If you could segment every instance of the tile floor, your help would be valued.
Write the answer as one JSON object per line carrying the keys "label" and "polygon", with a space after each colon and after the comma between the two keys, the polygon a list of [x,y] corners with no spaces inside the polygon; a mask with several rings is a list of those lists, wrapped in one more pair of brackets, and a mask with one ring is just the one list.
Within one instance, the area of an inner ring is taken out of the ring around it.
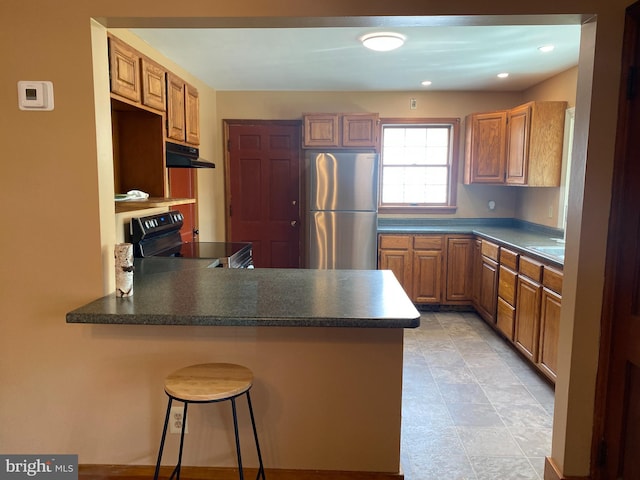
{"label": "tile floor", "polygon": [[546,382],[502,339],[473,312],[422,312],[420,328],[405,330],[403,402],[401,461],[406,480],[538,480],[543,478],[544,457],[550,454],[554,395],[553,388]]}

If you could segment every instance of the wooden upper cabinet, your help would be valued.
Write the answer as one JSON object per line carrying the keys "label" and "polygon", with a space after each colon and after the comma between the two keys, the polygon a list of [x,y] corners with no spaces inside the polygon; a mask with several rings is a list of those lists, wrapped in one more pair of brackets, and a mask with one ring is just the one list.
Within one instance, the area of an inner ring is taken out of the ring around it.
{"label": "wooden upper cabinet", "polygon": [[115,94],[135,102],[140,102],[141,96],[140,69],[140,56],[138,52],[123,42],[111,36],[108,37],[109,47],[110,75],[110,82],[111,92]]}
{"label": "wooden upper cabinet", "polygon": [[339,130],[339,117],[335,114],[312,114],[304,116],[304,147],[337,147],[340,145]]}
{"label": "wooden upper cabinet", "polygon": [[516,185],[541,186],[560,186],[565,113],[567,106],[567,102],[557,101],[547,102],[530,102],[508,111],[507,162],[505,183]]}
{"label": "wooden upper cabinet", "polygon": [[464,179],[464,184],[479,183],[487,183],[492,184],[504,182],[506,157],[506,137],[507,115],[506,111],[495,111],[497,112],[472,114],[466,117],[466,153]]}
{"label": "wooden upper cabinet", "polygon": [[318,113],[320,114],[303,114],[304,132],[303,147],[308,148],[376,148],[378,140],[379,117],[376,113],[332,114]]}
{"label": "wooden upper cabinet", "polygon": [[199,95],[197,89],[187,83],[179,77],[170,72],[167,72],[167,138],[180,142],[184,142],[197,145],[200,143],[199,110]]}
{"label": "wooden upper cabinet", "polygon": [[142,104],[149,107],[162,111],[166,111],[166,88],[165,69],[156,63],[142,56],[141,61],[142,83]]}
{"label": "wooden upper cabinet", "polygon": [[539,186],[559,186],[561,170],[564,129],[564,120],[567,102],[559,101],[544,101],[540,102],[530,102],[505,111],[471,114],[466,119],[466,150],[464,183],[469,184],[476,183]]}
{"label": "wooden upper cabinet", "polygon": [[529,137],[531,117],[531,104],[524,105],[510,110],[507,117],[508,130],[507,139],[507,161],[505,183],[525,185],[527,178],[528,156]]}
{"label": "wooden upper cabinet", "polygon": [[185,113],[185,82],[181,79],[168,71],[167,76],[167,137],[171,139],[184,142],[186,138]]}
{"label": "wooden upper cabinet", "polygon": [[371,148],[376,147],[378,140],[378,114],[346,114],[342,116],[342,147],[358,147]]}
{"label": "wooden upper cabinet", "polygon": [[186,141],[187,143],[199,145],[200,141],[199,107],[199,95],[197,89],[189,84],[185,84],[185,101]]}

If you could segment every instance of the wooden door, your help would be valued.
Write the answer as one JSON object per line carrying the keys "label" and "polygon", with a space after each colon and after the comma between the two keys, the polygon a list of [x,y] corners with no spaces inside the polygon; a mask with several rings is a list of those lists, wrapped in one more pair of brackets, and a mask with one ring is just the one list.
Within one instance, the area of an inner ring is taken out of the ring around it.
{"label": "wooden door", "polygon": [[185,122],[185,82],[178,77],[168,72],[167,75],[167,137],[174,140],[185,141],[186,138],[185,133],[186,129]]}
{"label": "wooden door", "polygon": [[527,174],[529,158],[529,135],[532,109],[531,104],[526,104],[508,111],[506,171],[506,183],[523,185],[527,184]]}
{"label": "wooden door", "polygon": [[340,145],[339,130],[339,118],[337,114],[309,114],[304,116],[304,143],[305,147],[316,148],[338,147]]}
{"label": "wooden door", "polygon": [[498,295],[497,304],[496,324],[499,330],[502,331],[509,340],[513,340],[515,320],[515,312],[517,285],[517,273],[511,269],[504,265],[499,265]]}
{"label": "wooden door", "polygon": [[200,116],[199,111],[199,94],[197,88],[185,83],[185,132],[186,142],[196,145],[199,145],[200,141],[200,129],[199,120]]}
{"label": "wooden door", "polygon": [[440,304],[442,296],[441,294],[442,250],[419,250],[414,252],[413,267],[413,286],[414,292],[412,300],[418,303]]}
{"label": "wooden door", "polygon": [[342,116],[342,146],[347,147],[374,148],[377,146],[379,125],[378,114],[346,114]]}
{"label": "wooden door", "polygon": [[[196,169],[190,168],[168,168],[170,197],[175,198],[197,198],[196,187]],[[183,226],[180,231],[182,242],[191,242],[195,241],[198,233],[197,222],[196,204],[182,204],[171,207],[172,209],[180,211],[184,218]]]}
{"label": "wooden door", "polygon": [[640,64],[640,1],[627,8],[621,82],[612,205],[609,229],[605,290],[601,339],[601,357],[599,366],[596,404],[593,459],[598,459],[593,472],[596,479],[640,479],[640,202],[640,164],[637,153],[640,149],[640,83],[637,68]]}
{"label": "wooden door", "polygon": [[472,283],[472,301],[475,308],[479,310],[481,291],[482,258],[481,245],[482,243],[480,239],[475,239],[473,247],[473,261],[472,274],[473,278]]}
{"label": "wooden door", "polygon": [[464,183],[504,183],[505,177],[506,147],[506,111],[499,111],[490,113],[474,114],[466,117],[466,154]]}
{"label": "wooden door", "polygon": [[514,336],[514,341],[516,346],[527,358],[533,362],[537,361],[539,334],[539,326],[542,286],[521,275],[518,278],[518,285],[516,297],[516,316]]}
{"label": "wooden door", "polygon": [[538,365],[541,371],[548,377],[555,382],[557,375],[558,346],[562,298],[560,295],[544,287],[542,291],[541,304],[539,345],[538,358]]}
{"label": "wooden door", "polygon": [[142,104],[161,111],[166,111],[166,72],[160,65],[144,57],[141,58],[142,84]]}
{"label": "wooden door", "polygon": [[447,303],[468,302],[472,299],[473,293],[473,278],[472,274],[473,266],[473,253],[474,239],[470,238],[447,238],[447,244],[446,293],[445,295]]}
{"label": "wooden door", "polygon": [[109,37],[110,77],[111,91],[116,94],[136,102],[140,101],[141,90],[140,81],[140,57],[137,52],[126,44],[113,37]]}
{"label": "wooden door", "polygon": [[480,277],[479,308],[480,315],[489,323],[495,323],[496,310],[497,306],[498,265],[497,262],[483,255],[480,267]]}
{"label": "wooden door", "polygon": [[301,122],[259,121],[225,121],[227,152],[228,191],[227,204],[227,239],[234,242],[252,242],[255,268],[300,268],[302,255],[301,240],[301,207],[300,202],[302,186],[300,136]]}
{"label": "wooden door", "polygon": [[391,270],[394,274],[409,297],[412,295],[411,268],[411,256],[409,250],[401,250],[385,249],[380,251],[379,270]]}

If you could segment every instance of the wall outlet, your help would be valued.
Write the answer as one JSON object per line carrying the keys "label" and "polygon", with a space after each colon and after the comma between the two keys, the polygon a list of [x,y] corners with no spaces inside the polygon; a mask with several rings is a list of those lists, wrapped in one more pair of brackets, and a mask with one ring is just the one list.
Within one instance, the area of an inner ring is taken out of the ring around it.
{"label": "wall outlet", "polygon": [[[184,406],[176,406],[172,407],[171,406],[169,424],[170,429],[170,433],[175,434],[181,433],[182,426],[184,419]],[[188,433],[188,425],[189,424],[185,423],[185,434]]]}

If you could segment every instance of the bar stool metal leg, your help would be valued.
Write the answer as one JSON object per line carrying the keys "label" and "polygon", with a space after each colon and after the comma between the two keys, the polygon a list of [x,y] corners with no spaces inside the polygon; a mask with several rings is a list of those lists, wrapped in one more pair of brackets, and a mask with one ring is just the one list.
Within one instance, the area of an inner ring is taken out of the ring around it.
{"label": "bar stool metal leg", "polygon": [[180,480],[181,467],[181,463],[183,451],[185,428],[187,420],[187,411],[189,402],[184,402],[183,418],[182,423],[180,444],[179,451],[178,461],[173,473],[171,474],[170,480],[174,478],[174,474],[176,474],[176,480]]}
{"label": "bar stool metal leg", "polygon": [[241,453],[239,438],[237,418],[237,413],[236,408],[235,397],[230,399],[232,406],[233,419],[235,436],[237,457],[238,461],[238,465],[239,473],[240,480],[244,480],[244,476],[242,464]]}
{"label": "bar stool metal leg", "polygon": [[172,402],[172,398],[169,397],[165,419],[158,456],[154,477],[154,480],[158,480],[160,466],[162,457],[163,451],[167,430]]}
{"label": "bar stool metal leg", "polygon": [[256,480],[261,477],[262,480],[266,480],[265,475],[261,453],[254,416],[250,394],[249,390],[247,390],[246,393],[247,400],[253,431],[259,463],[259,469],[257,473]]}

